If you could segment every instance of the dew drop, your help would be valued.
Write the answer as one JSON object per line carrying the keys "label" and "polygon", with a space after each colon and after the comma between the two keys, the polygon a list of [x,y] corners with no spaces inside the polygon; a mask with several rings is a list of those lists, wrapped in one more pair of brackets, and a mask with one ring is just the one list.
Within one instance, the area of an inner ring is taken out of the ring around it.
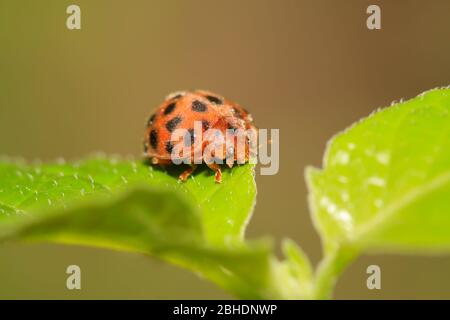
{"label": "dew drop", "polygon": [[390,154],[387,152],[380,152],[376,154],[376,158],[378,162],[384,165],[388,165],[390,161]]}
{"label": "dew drop", "polygon": [[349,196],[348,192],[344,191],[341,193],[341,197],[342,201],[347,202],[349,200]]}
{"label": "dew drop", "polygon": [[384,205],[384,201],[381,199],[377,199],[374,201],[374,205],[378,208],[380,208]]}
{"label": "dew drop", "polygon": [[332,161],[333,164],[347,165],[348,164],[350,160],[350,154],[342,150],[339,150],[336,154]]}
{"label": "dew drop", "polygon": [[347,230],[351,230],[352,228],[353,220],[352,222],[352,217],[348,211],[344,209],[340,209],[328,198],[324,196],[325,197],[322,197],[320,201],[320,205],[333,217]]}
{"label": "dew drop", "polygon": [[386,185],[386,181],[383,178],[375,176],[371,176],[373,177],[369,177],[367,181],[368,184],[373,185],[379,187],[384,187]]}
{"label": "dew drop", "polygon": [[348,182],[348,178],[345,176],[339,176],[338,179],[339,182],[344,184]]}

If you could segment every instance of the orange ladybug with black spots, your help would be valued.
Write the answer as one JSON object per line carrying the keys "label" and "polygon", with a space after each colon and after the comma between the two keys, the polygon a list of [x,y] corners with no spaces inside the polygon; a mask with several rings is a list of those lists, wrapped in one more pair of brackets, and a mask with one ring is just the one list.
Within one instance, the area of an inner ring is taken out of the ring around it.
{"label": "orange ladybug with black spots", "polygon": [[[225,137],[227,129],[233,129],[256,130],[251,116],[248,111],[238,104],[226,99],[219,95],[206,91],[199,90],[192,92],[185,91],[173,93],[167,96],[165,100],[149,118],[145,132],[144,143],[144,152],[145,156],[151,159],[152,164],[159,165],[167,165],[172,164],[171,155],[174,147],[171,137],[173,133],[176,129],[186,129],[190,134],[191,139],[188,143],[192,145],[192,159],[193,159],[195,139],[194,128],[194,122],[201,123],[202,133],[210,129],[214,129],[219,130]],[[211,161],[206,161],[203,151],[211,141],[207,139],[201,142],[200,146],[202,153],[202,162],[206,163],[210,169],[214,170],[215,174],[215,181],[220,184],[222,177],[220,165]],[[191,164],[190,167],[179,176],[180,180],[186,181],[195,168],[196,164]],[[237,155],[226,158],[226,164],[231,168],[237,159]],[[249,160],[249,141],[247,138],[246,143],[245,161]],[[226,155],[226,151],[221,154]]]}

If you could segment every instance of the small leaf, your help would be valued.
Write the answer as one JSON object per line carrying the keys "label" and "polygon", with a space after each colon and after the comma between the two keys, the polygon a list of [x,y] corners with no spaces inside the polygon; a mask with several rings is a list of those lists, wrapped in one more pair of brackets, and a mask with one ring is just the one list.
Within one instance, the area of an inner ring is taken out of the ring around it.
{"label": "small leaf", "polygon": [[310,262],[307,256],[297,244],[293,241],[289,239],[285,239],[282,244],[283,253],[287,259],[286,260],[289,265],[291,272],[298,278],[300,283],[302,284],[306,283],[312,279],[312,267]]}
{"label": "small leaf", "polygon": [[312,286],[313,272],[311,264],[307,256],[295,242],[289,239],[284,239],[282,246],[283,253],[286,259],[280,263],[286,271],[279,274],[280,280],[284,277],[284,286],[286,291],[290,290],[290,293],[285,295],[292,296],[297,292],[302,294],[296,298],[311,298],[312,290]]}
{"label": "small leaf", "polygon": [[310,202],[313,213],[313,219],[323,239],[326,250],[330,252],[345,243],[375,250],[420,251],[450,251],[450,88],[428,91],[409,101],[397,104],[377,112],[336,136],[329,143],[325,156],[322,170],[309,168],[306,173],[310,194]]}

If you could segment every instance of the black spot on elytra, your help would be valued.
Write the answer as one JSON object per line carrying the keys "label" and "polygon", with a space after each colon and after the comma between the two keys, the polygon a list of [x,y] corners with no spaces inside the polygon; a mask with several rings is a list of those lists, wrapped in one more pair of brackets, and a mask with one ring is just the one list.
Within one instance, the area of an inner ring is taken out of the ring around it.
{"label": "black spot on elytra", "polygon": [[207,105],[197,100],[194,100],[192,103],[192,110],[196,112],[205,112],[207,109]]}
{"label": "black spot on elytra", "polygon": [[202,129],[206,131],[207,130],[210,128],[210,124],[209,121],[205,120],[202,120]]}
{"label": "black spot on elytra", "polygon": [[151,126],[152,125],[154,120],[155,120],[156,116],[156,114],[152,114],[148,120],[147,125],[147,126]]}
{"label": "black spot on elytra", "polygon": [[234,107],[233,108],[233,109],[235,116],[241,119],[243,118],[243,116],[241,112],[238,108]]}
{"label": "black spot on elytra", "polygon": [[195,134],[194,129],[190,128],[192,129],[187,130],[184,140],[185,146],[192,146],[195,140]]}
{"label": "black spot on elytra", "polygon": [[173,112],[176,106],[176,102],[174,102],[170,103],[166,108],[165,107],[164,114],[167,115]]}
{"label": "black spot on elytra", "polygon": [[173,149],[173,144],[169,141],[167,142],[166,143],[165,148],[168,153],[171,153]]}
{"label": "black spot on elytra", "polygon": [[150,142],[150,146],[151,145],[153,149],[155,149],[157,148],[158,138],[158,134],[156,130],[151,130],[149,138]]}
{"label": "black spot on elytra", "polygon": [[176,129],[176,128],[180,123],[182,120],[183,119],[179,116],[177,116],[167,122],[166,125],[165,125],[168,131],[171,132]]}
{"label": "black spot on elytra", "polygon": [[211,102],[217,104],[223,104],[223,101],[220,99],[214,96],[208,95],[205,97]]}

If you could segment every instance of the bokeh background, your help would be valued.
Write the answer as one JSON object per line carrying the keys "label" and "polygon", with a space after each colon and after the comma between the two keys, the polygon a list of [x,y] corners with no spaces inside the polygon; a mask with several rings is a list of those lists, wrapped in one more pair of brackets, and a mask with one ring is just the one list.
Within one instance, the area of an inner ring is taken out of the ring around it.
{"label": "bokeh background", "polygon": [[[106,1],[58,0],[0,0],[0,154],[22,156],[28,159],[52,160],[61,157],[75,159],[100,150],[109,153],[140,155],[145,119],[168,93],[175,90],[203,88],[222,94],[251,110],[258,126],[262,128],[279,128],[281,139],[280,172],[274,176],[257,176],[258,198],[256,210],[247,232],[248,239],[272,234],[277,241],[288,236],[299,242],[316,264],[320,257],[320,242],[309,217],[303,171],[307,164],[320,165],[326,141],[334,134],[375,109],[402,98],[410,98],[428,89],[450,84],[450,1],[405,1],[241,0],[221,1],[199,0]],[[0,246],[0,298],[193,298],[230,298],[228,294],[189,272],[137,255],[90,248],[49,245],[8,244]],[[347,270],[337,285],[336,298],[344,299],[385,298],[450,298],[450,257],[417,257],[380,254],[362,257]],[[82,271],[82,291],[70,291],[65,288],[65,270],[68,264],[80,264]],[[366,27],[366,9],[369,4],[378,4],[382,10],[382,30],[370,32]],[[382,268],[382,290],[369,291],[366,287],[366,266],[376,264]],[[80,5],[82,13],[82,30],[70,31],[66,28],[66,9],[69,4]]]}

